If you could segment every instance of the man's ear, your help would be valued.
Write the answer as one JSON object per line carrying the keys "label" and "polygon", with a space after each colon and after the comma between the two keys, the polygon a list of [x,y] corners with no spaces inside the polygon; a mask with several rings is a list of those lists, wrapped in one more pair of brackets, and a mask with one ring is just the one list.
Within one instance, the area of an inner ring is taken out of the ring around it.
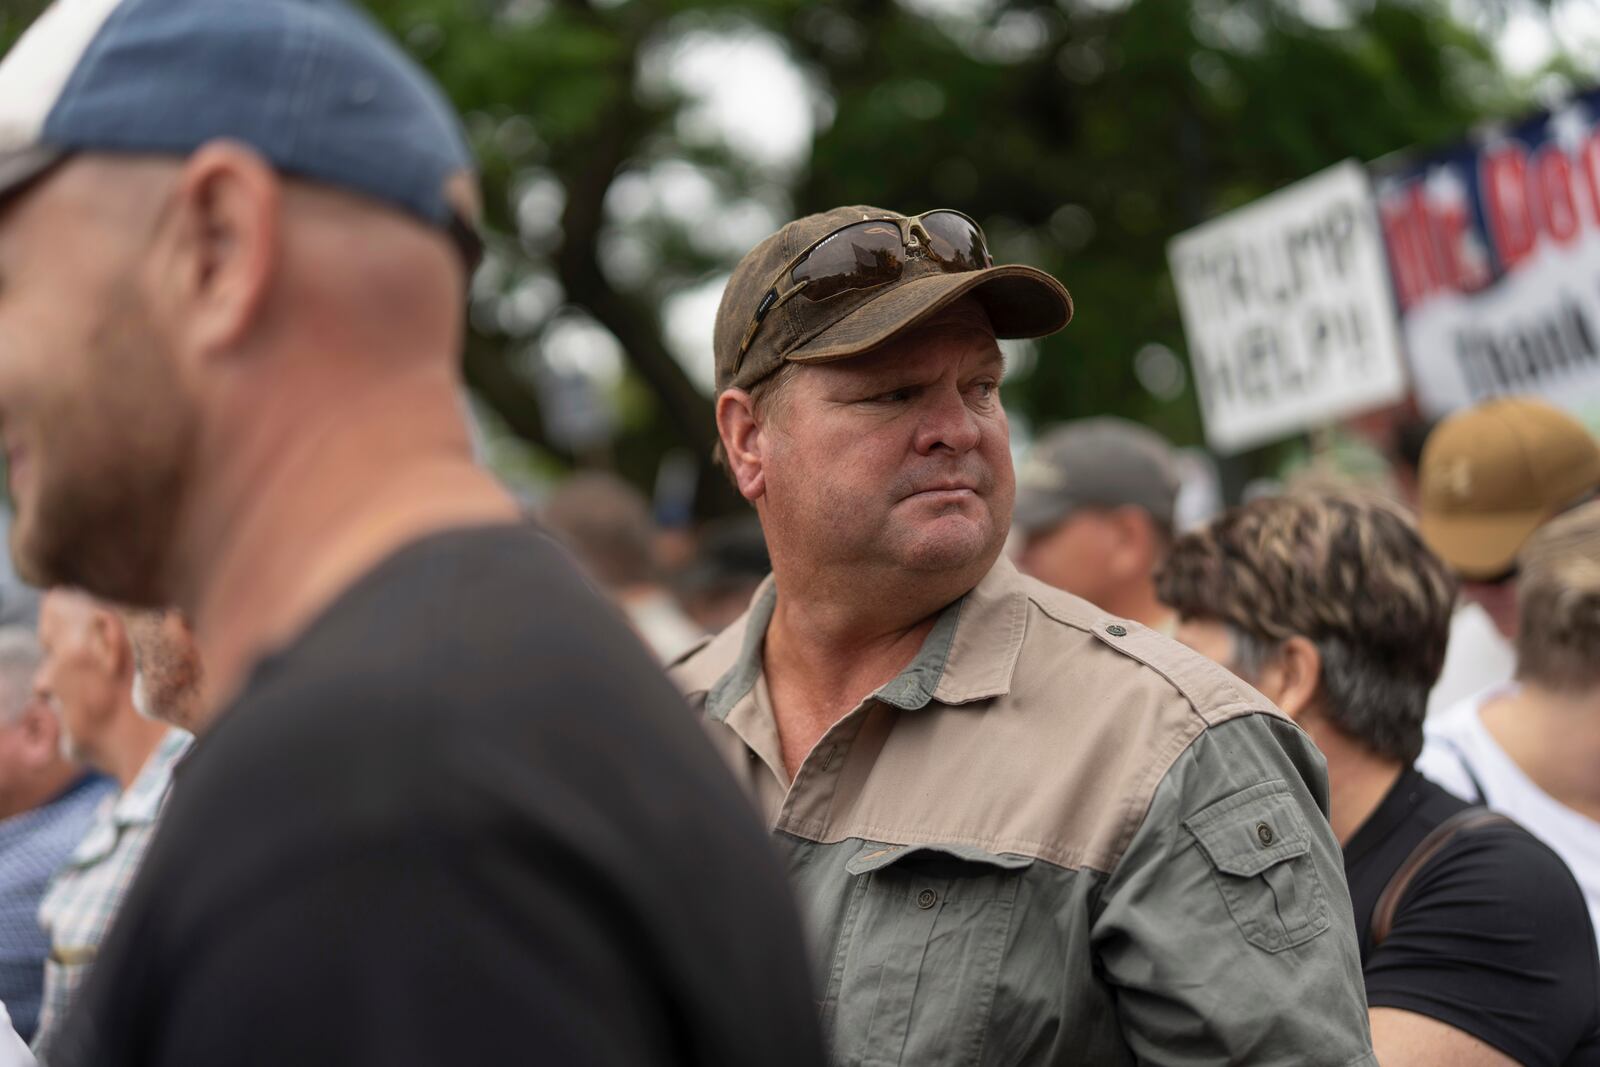
{"label": "man's ear", "polygon": [[1303,636],[1294,635],[1282,642],[1272,663],[1265,666],[1261,672],[1264,684],[1263,691],[1269,693],[1281,709],[1293,719],[1303,724],[1318,695],[1321,675],[1321,657],[1314,644]]}
{"label": "man's ear", "polygon": [[280,251],[281,180],[268,162],[250,147],[231,141],[214,141],[198,149],[184,164],[165,225],[170,235],[162,283],[167,302],[179,305],[185,347],[204,356],[235,347],[250,333],[268,293]]}
{"label": "man's ear", "polygon": [[125,672],[132,674],[132,653],[121,618],[116,612],[103,608],[96,608],[88,622],[88,635],[92,651],[107,673],[114,676]]}
{"label": "man's ear", "polygon": [[745,390],[730,388],[719,395],[716,404],[716,419],[720,437],[730,470],[741,495],[753,503],[765,493],[764,451],[768,440],[756,421],[753,400]]}
{"label": "man's ear", "polygon": [[1117,578],[1144,577],[1154,572],[1157,556],[1157,536],[1152,519],[1143,509],[1135,505],[1122,505],[1111,510],[1108,514],[1116,529],[1118,542],[1113,555]]}

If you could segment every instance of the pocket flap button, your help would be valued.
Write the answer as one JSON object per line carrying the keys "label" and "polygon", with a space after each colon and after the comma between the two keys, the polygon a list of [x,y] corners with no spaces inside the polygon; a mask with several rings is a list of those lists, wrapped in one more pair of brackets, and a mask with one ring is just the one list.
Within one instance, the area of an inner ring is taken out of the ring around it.
{"label": "pocket flap button", "polygon": [[1257,824],[1256,830],[1256,834],[1262,846],[1270,846],[1274,839],[1274,833],[1270,826],[1264,822]]}

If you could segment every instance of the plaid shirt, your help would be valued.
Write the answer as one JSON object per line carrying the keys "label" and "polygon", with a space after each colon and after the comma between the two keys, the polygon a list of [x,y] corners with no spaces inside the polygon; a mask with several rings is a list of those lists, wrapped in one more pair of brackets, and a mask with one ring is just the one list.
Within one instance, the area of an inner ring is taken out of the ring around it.
{"label": "plaid shirt", "polygon": [[167,733],[128,788],[118,796],[104,798],[90,829],[68,861],[51,882],[38,911],[38,922],[50,940],[50,955],[45,967],[43,1001],[33,1047],[41,1060],[47,1060],[50,1043],[59,1036],[59,1030],[143,858],[170,786],[173,767],[190,745],[192,736],[175,728]]}
{"label": "plaid shirt", "polygon": [[63,865],[91,822],[98,804],[115,791],[115,783],[99,776],[86,774],[53,800],[34,809],[0,820],[0,1001],[4,1002],[19,1034],[25,1039],[33,1034],[38,1016],[45,959],[49,950],[48,941],[38,925],[36,913],[50,877]]}

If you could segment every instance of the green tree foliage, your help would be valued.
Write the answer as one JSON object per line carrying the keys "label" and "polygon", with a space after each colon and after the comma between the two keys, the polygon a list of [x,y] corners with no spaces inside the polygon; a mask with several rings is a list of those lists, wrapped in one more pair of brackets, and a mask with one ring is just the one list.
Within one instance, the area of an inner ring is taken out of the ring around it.
{"label": "green tree foliage", "polygon": [[[555,179],[564,195],[559,224],[541,240],[504,243],[506,292],[524,271],[547,272],[574,302],[617,337],[648,394],[619,443],[616,460],[631,477],[647,482],[662,448],[682,442],[703,456],[710,443],[710,408],[670,358],[658,314],[668,296],[727,271],[742,249],[717,248],[697,230],[706,223],[657,214],[630,220],[628,237],[649,265],[627,280],[611,277],[602,250],[618,237],[606,196],[618,183],[676,162],[696,168],[730,211],[743,201],[777,205],[778,219],[849,202],[913,211],[941,205],[960,207],[984,222],[998,259],[1036,263],[1061,277],[1075,293],[1078,318],[1067,331],[1040,344],[1008,388],[1008,403],[1037,423],[1111,410],[1145,420],[1181,441],[1199,440],[1197,407],[1190,389],[1154,396],[1134,375],[1135,353],[1152,344],[1184,350],[1164,249],[1172,234],[1349,156],[1368,160],[1414,144],[1444,141],[1518,104],[1485,41],[1453,20],[1442,3],[1389,0],[1348,4],[1333,24],[1313,24],[1286,0],[1133,0],[1129,3],[980,0],[970,3],[651,2],[462,4],[457,0],[385,0],[376,7],[432,67],[475,123],[499,233],[517,232],[507,197],[530,169]],[[689,34],[772,34],[818,90],[819,121],[809,160],[793,173],[775,174],[684,124],[687,100],[650,82],[649,68]],[[479,314],[472,379],[515,428],[538,441],[537,408],[514,369],[518,338],[496,334]]]}
{"label": "green tree foliage", "polygon": [[[998,259],[1035,263],[1061,277],[1076,296],[1077,320],[1061,335],[1041,342],[1008,387],[1008,405],[1037,423],[1109,410],[1144,419],[1182,442],[1198,440],[1197,408],[1189,388],[1149,391],[1134,372],[1135,354],[1150,345],[1184,349],[1164,248],[1176,232],[1349,156],[1368,160],[1410,145],[1452,139],[1486,116],[1512,111],[1519,102],[1482,37],[1454,21],[1445,0],[1328,0],[1314,23],[1290,0],[867,0],[823,4],[784,0],[371,0],[368,6],[440,80],[464,116],[481,159],[493,261],[478,279],[465,366],[470,384],[512,431],[560,462],[589,461],[552,433],[538,396],[541,347],[553,327],[578,315],[613,335],[627,359],[619,432],[602,458],[647,485],[663,452],[680,445],[705,458],[714,442],[710,402],[674,359],[661,322],[666,300],[725,273],[750,241],[730,242],[727,218],[782,219],[857,201],[908,211],[957,206],[984,223]],[[792,168],[757,160],[695,122],[694,102],[663,73],[686,40],[754,34],[782,49],[814,88],[815,134],[809,158]],[[640,197],[663,173],[689,174],[710,196],[693,212]],[[31,0],[0,0],[0,43],[41,6]],[[730,506],[719,477],[703,477],[702,511]]]}

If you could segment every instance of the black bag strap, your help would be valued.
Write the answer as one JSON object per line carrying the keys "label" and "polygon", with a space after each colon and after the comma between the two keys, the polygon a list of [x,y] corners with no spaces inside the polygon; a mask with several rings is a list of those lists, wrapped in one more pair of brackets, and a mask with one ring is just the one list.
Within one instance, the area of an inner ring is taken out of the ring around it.
{"label": "black bag strap", "polygon": [[1467,754],[1456,742],[1447,738],[1440,738],[1437,742],[1440,746],[1452,753],[1456,759],[1462,772],[1466,775],[1474,791],[1474,795],[1471,799],[1472,804],[1489,805],[1489,800],[1481,782],[1475,773]]}
{"label": "black bag strap", "polygon": [[1389,935],[1402,897],[1421,868],[1460,833],[1498,825],[1516,825],[1515,821],[1504,815],[1481,807],[1473,807],[1461,811],[1442,822],[1423,839],[1396,871],[1381,893],[1374,910],[1369,928],[1373,947],[1379,946]]}

